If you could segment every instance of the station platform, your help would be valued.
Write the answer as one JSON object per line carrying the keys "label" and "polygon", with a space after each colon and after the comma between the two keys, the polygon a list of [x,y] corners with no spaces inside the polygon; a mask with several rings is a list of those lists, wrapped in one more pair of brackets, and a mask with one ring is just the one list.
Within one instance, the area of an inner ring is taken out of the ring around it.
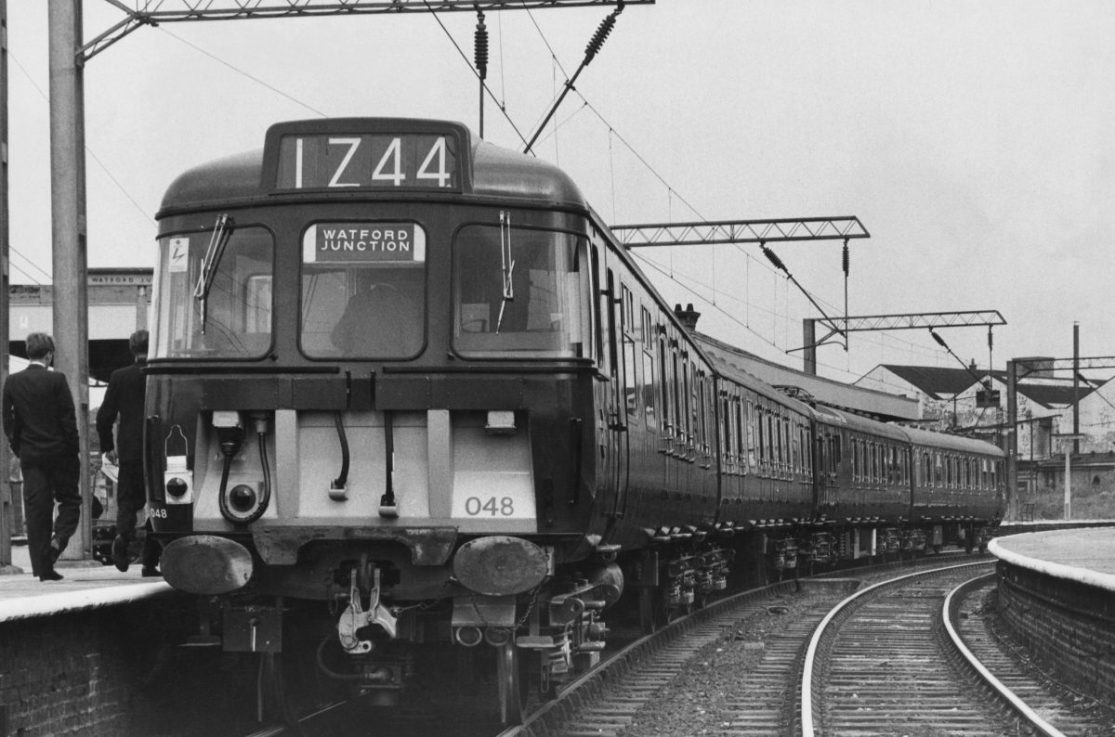
{"label": "station platform", "polygon": [[989,546],[990,552],[1001,560],[1012,565],[1068,580],[1073,580],[1108,591],[1115,591],[1115,522],[1112,526],[1086,529],[1072,529],[1007,535],[993,539]]}
{"label": "station platform", "polygon": [[13,545],[12,550],[12,564],[25,572],[0,574],[0,624],[10,621],[52,616],[125,604],[172,592],[172,588],[160,578],[141,576],[141,565],[133,564],[126,573],[93,561],[59,561],[55,568],[65,577],[59,581],[41,582],[33,575],[25,546]]}
{"label": "station platform", "polygon": [[1004,534],[992,540],[988,549],[999,561],[997,568],[997,617],[1016,641],[1021,642],[1039,667],[1056,672],[1057,678],[1078,692],[1107,703],[1115,689],[1115,661],[1105,654],[1115,651],[1115,526]]}

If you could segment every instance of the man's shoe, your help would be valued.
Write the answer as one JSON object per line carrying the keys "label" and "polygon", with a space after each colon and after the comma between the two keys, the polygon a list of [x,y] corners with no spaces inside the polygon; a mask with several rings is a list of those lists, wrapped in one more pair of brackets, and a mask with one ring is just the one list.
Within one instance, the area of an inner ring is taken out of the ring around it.
{"label": "man's shoe", "polygon": [[113,561],[118,570],[122,572],[126,572],[129,566],[128,551],[128,543],[122,536],[118,535],[113,540],[111,552]]}
{"label": "man's shoe", "polygon": [[62,546],[57,539],[52,539],[49,548],[49,559],[52,566],[56,563],[60,556],[62,551]]}
{"label": "man's shoe", "polygon": [[50,581],[56,581],[64,579],[63,575],[52,569],[49,571],[38,576],[41,582]]}
{"label": "man's shoe", "polygon": [[158,568],[145,566],[142,569],[141,573],[142,577],[158,577],[163,576],[161,572]]}

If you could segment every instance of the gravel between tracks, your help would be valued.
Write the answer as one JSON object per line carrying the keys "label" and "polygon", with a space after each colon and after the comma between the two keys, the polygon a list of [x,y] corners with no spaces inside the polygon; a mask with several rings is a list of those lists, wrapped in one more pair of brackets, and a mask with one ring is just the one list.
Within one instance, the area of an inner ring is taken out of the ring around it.
{"label": "gravel between tracks", "polygon": [[827,601],[831,604],[833,597],[817,593],[781,596],[769,602],[766,607],[738,623],[734,631],[703,648],[668,685],[660,689],[629,725],[620,733],[618,737],[636,737],[717,734],[729,729],[733,720],[732,713],[739,709],[731,703],[736,695],[751,688],[759,687],[757,671],[764,658],[767,640],[787,634],[790,628],[803,619],[809,610]]}

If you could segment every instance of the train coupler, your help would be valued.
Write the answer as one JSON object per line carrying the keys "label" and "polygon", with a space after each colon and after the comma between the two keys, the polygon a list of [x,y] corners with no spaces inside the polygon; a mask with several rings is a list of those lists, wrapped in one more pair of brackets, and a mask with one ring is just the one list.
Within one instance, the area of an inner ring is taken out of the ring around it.
{"label": "train coupler", "polygon": [[397,629],[397,619],[393,613],[380,603],[380,593],[381,571],[375,567],[369,605],[367,609],[363,608],[361,592],[357,582],[357,573],[355,569],[350,572],[349,603],[342,611],[337,623],[338,639],[345,652],[351,655],[362,655],[371,652],[374,647],[372,637],[377,636],[395,639]]}

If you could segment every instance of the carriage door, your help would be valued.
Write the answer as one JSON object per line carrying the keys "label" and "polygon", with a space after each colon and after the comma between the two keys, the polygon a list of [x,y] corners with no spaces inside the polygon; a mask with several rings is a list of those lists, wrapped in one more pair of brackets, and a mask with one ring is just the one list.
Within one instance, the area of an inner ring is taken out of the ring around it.
{"label": "carriage door", "polygon": [[624,300],[627,290],[616,283],[613,271],[609,268],[607,278],[607,317],[609,330],[610,378],[608,385],[606,404],[608,444],[611,451],[606,462],[608,483],[615,492],[612,516],[621,516],[625,508],[629,451],[627,419],[628,391],[634,388],[627,385],[626,367],[630,356],[624,355],[632,348],[625,345],[624,335],[630,330],[626,322],[630,317],[625,315]]}
{"label": "carriage door", "polygon": [[817,506],[830,506],[836,501],[833,497],[833,487],[835,480],[835,471],[838,463],[837,452],[838,437],[824,429],[820,427],[815,442],[814,476],[817,495],[815,502]]}

